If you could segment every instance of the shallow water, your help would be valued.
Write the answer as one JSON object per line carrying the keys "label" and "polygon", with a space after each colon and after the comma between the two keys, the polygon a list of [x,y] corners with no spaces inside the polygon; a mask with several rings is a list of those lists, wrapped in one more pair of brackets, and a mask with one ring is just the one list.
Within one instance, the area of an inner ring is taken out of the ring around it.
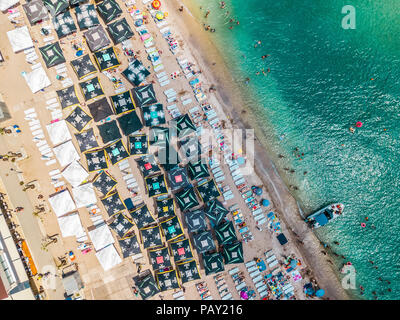
{"label": "shallow water", "polygon": [[[398,157],[400,153],[399,132],[400,115],[398,111],[400,68],[400,25],[396,22],[400,11],[400,2],[394,0],[378,1],[367,0],[356,3],[356,30],[344,30],[341,26],[341,8],[349,2],[340,0],[322,1],[305,1],[283,0],[279,1],[227,0],[225,9],[219,9],[219,1],[191,0],[194,9],[203,6],[196,18],[217,29],[211,36],[232,70],[236,82],[243,90],[247,107],[253,114],[282,177],[289,184],[298,186],[300,190],[294,194],[305,212],[309,213],[332,202],[344,202],[346,215],[316,232],[319,238],[330,245],[335,240],[340,242],[339,246],[332,245],[337,253],[351,261],[357,270],[357,283],[367,289],[362,297],[372,299],[372,291],[376,291],[380,299],[400,299],[400,192],[399,188],[400,174]],[[348,129],[358,121],[364,122],[352,135]],[[304,155],[301,160],[292,153],[297,146]],[[295,174],[288,174],[283,167],[295,168]],[[378,281],[378,276],[391,281],[391,285]],[[232,18],[240,21],[240,25],[228,22]],[[367,228],[360,227],[367,215]],[[255,40],[261,40],[261,45],[254,49]],[[368,260],[372,260],[379,270],[374,269]],[[207,19],[203,17],[207,10],[211,11]],[[279,153],[286,155],[282,160],[277,157]],[[245,84],[245,77],[251,78],[249,84]],[[264,60],[261,55],[271,55]],[[343,261],[337,261],[338,268]],[[263,68],[267,75],[262,74]]]}

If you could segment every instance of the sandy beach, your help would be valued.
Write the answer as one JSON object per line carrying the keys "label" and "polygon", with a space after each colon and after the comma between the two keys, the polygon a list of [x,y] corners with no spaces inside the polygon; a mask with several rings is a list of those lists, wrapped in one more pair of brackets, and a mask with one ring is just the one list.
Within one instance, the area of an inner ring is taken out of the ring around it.
{"label": "sandy beach", "polygon": [[[53,68],[45,69],[53,84],[42,92],[32,94],[21,75],[21,71],[28,71],[31,65],[26,62],[23,52],[14,55],[6,38],[0,43],[0,49],[6,60],[0,68],[1,72],[10,76],[0,78],[0,91],[13,118],[1,123],[1,127],[19,125],[23,133],[4,136],[1,153],[23,150],[27,154],[27,158],[14,163],[1,164],[3,170],[8,171],[11,167],[22,172],[19,179],[25,182],[35,181],[35,190],[24,191],[33,205],[45,204],[47,211],[35,218],[37,225],[32,230],[41,230],[43,239],[46,235],[57,235],[57,242],[48,246],[45,255],[38,244],[30,245],[33,257],[39,269],[50,263],[57,269],[57,276],[61,277],[63,270],[58,266],[57,259],[72,250],[77,258],[70,264],[78,269],[84,284],[81,294],[85,299],[141,299],[132,292],[133,279],[138,273],[136,262],[140,262],[142,270],[152,269],[146,252],[141,243],[142,258],[135,262],[128,256],[110,270],[104,271],[95,254],[95,249],[83,254],[75,237],[62,238],[56,215],[52,211],[47,199],[56,191],[49,174],[50,170],[63,169],[58,163],[46,167],[33,140],[24,112],[28,109],[34,107],[46,135],[45,126],[53,120],[50,111],[45,108],[46,102],[56,96],[55,91],[63,88]],[[264,147],[256,139],[254,153],[256,175],[246,176],[248,185],[263,185],[263,198],[268,198],[272,202],[267,211],[275,211],[282,223],[282,230],[290,243],[281,247],[274,234],[265,229],[259,231],[249,209],[241,198],[226,164],[222,166],[226,179],[223,184],[230,187],[236,197],[224,203],[226,209],[235,204],[239,206],[254,237],[252,241],[243,244],[244,263],[256,257],[264,257],[264,253],[271,248],[280,262],[293,253],[301,262],[300,273],[303,277],[303,281],[292,283],[296,299],[305,299],[302,286],[313,277],[331,300],[348,298],[326,257],[321,253],[322,247],[312,231],[308,229],[300,216],[296,202],[278,175]],[[221,120],[226,120],[226,128],[251,128],[251,115],[242,113],[242,106],[246,105],[238,90],[233,86],[227,66],[201,26],[193,17],[186,7],[182,13],[177,9],[182,5],[181,1],[175,0],[163,5],[163,10],[169,13],[166,20],[176,33],[181,49],[180,55],[187,57],[201,70],[202,84],[208,89],[212,83],[217,91],[212,93],[207,92],[208,102],[213,106]],[[154,45],[160,51],[166,75],[179,70],[176,58],[169,50],[167,42],[163,39],[151,16],[146,26],[154,38]],[[153,69],[146,82],[154,81],[154,88],[158,101],[167,107],[168,103],[163,91],[171,87],[177,92],[186,91],[193,99],[192,89],[184,76],[173,79],[168,87],[160,87]],[[184,284],[184,299],[200,299],[196,284],[205,280],[213,299],[221,299],[214,275],[205,275],[204,269],[200,269],[201,279]],[[76,86],[79,82],[69,62],[77,57],[71,43],[82,40],[82,30],[73,35],[69,35],[62,40],[61,47],[66,58],[67,75]],[[224,278],[233,299],[240,299],[235,282],[227,272],[237,266],[245,276],[245,281],[250,287],[254,286],[244,264],[226,265],[224,271],[219,274]],[[139,195],[153,212],[154,200],[145,193],[146,187],[134,157],[127,158],[132,172],[138,184]],[[132,197],[124,182],[123,174],[117,164],[107,170],[118,182],[117,189],[122,199]],[[121,64],[113,74],[120,79],[126,89],[130,90],[133,86],[119,73],[129,65],[120,44],[114,46]],[[139,60],[147,67],[150,63],[138,34],[134,30],[135,34],[131,40]],[[88,209],[80,208],[78,212],[85,233],[93,229],[94,223]],[[106,96],[115,94],[113,84],[101,71],[97,73]],[[30,27],[31,37],[38,41],[36,47],[44,44],[39,25]],[[4,34],[14,28],[3,13],[0,17],[0,33]],[[179,290],[168,290],[150,299],[174,299]],[[56,289],[47,293],[48,299],[62,299],[61,286],[58,281]],[[118,0],[123,12],[120,17],[125,17],[134,31],[132,19],[124,3]],[[99,200],[101,196],[97,194],[97,203],[102,219],[109,223],[109,218]],[[9,183],[2,177],[7,193],[13,193],[19,185]],[[185,114],[198,103],[179,105],[180,113]],[[10,197],[11,204],[14,208],[21,206],[20,199]],[[115,241],[114,246],[122,257],[116,233],[112,232]],[[101,145],[98,129],[92,121],[91,125]],[[67,117],[72,109],[61,109],[63,118]],[[135,5],[141,10],[146,8],[140,1]],[[178,210],[177,216],[184,222],[184,214]],[[201,261],[195,249],[193,253],[196,261]],[[81,107],[89,113],[86,103],[81,103]],[[96,174],[92,172],[87,181],[92,181]],[[33,216],[31,211],[26,210],[21,214]],[[85,43],[84,54],[91,52]],[[80,161],[87,169],[83,154]],[[84,101],[82,94],[78,92],[80,102]],[[135,225],[133,231],[137,236],[139,232]],[[167,121],[173,117],[165,112]],[[45,195],[43,200],[38,199],[38,194]],[[58,39],[53,28],[51,35]],[[50,21],[45,21],[43,25],[52,25]],[[149,132],[145,126],[141,133]],[[72,140],[78,151],[77,141]],[[31,241],[40,241],[32,236]],[[190,237],[185,228],[185,236]],[[19,6],[22,16],[24,10]],[[43,63],[39,53],[39,62]],[[233,220],[230,213],[227,218]],[[25,16],[25,24],[29,25]],[[75,133],[70,126],[71,133]]]}

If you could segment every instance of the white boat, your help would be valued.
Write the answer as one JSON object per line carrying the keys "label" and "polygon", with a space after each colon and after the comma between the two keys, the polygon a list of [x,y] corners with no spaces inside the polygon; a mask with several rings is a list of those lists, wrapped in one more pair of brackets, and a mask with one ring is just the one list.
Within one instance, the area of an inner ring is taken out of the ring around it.
{"label": "white boat", "polygon": [[327,206],[321,209],[307,217],[305,220],[312,229],[314,228],[318,228],[327,224],[331,221],[335,219],[343,214],[344,205],[341,203],[335,203]]}

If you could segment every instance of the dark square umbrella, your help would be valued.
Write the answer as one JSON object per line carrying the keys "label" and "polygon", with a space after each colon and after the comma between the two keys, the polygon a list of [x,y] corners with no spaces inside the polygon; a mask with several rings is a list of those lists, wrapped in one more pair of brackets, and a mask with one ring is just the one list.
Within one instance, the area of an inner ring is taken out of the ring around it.
{"label": "dark square umbrella", "polygon": [[149,155],[143,156],[138,159],[136,159],[139,169],[142,173],[144,178],[146,178],[146,177],[154,174],[160,172],[160,169],[155,159],[154,155],[150,154]]}
{"label": "dark square umbrella", "polygon": [[88,80],[79,83],[81,90],[82,93],[85,99],[85,101],[89,101],[99,96],[105,95],[100,82],[97,76]]}
{"label": "dark square umbrella", "polygon": [[183,235],[184,235],[183,229],[180,221],[178,217],[174,216],[160,223],[162,230],[167,242],[170,241],[174,240],[178,238]]}
{"label": "dark square umbrella", "polygon": [[122,213],[118,213],[113,217],[113,221],[109,224],[109,227],[117,234],[119,238],[123,238],[130,230],[133,226],[132,222]]}
{"label": "dark square umbrella", "polygon": [[84,32],[84,36],[89,47],[92,52],[96,51],[108,46],[111,43],[104,29],[101,25],[100,25],[93,27],[88,30]]}
{"label": "dark square umbrella", "polygon": [[198,161],[193,163],[191,162],[188,163],[187,167],[190,178],[190,179],[195,180],[208,177],[210,176],[208,168],[206,163],[205,160],[201,159]]}
{"label": "dark square umbrella", "polygon": [[89,54],[87,54],[82,56],[77,59],[71,61],[71,65],[77,76],[79,80],[80,80],[92,74],[97,72],[97,70],[91,59]]}
{"label": "dark square umbrella", "polygon": [[102,196],[107,196],[114,188],[117,184],[117,181],[107,172],[103,170],[95,177],[95,178],[92,183],[95,188],[101,193],[104,195]]}
{"label": "dark square umbrella", "polygon": [[77,106],[68,116],[65,120],[69,123],[79,132],[80,132],[94,119],[86,113],[80,106]]}
{"label": "dark square umbrella", "polygon": [[40,46],[39,50],[48,69],[62,63],[66,62],[66,61],[61,48],[58,41],[41,47]]}
{"label": "dark square umbrella", "polygon": [[122,11],[118,3],[114,0],[105,0],[103,1],[97,5],[97,9],[101,17],[104,21],[106,23],[108,23],[122,14]]}
{"label": "dark square umbrella", "polygon": [[107,29],[115,45],[116,45],[122,42],[131,38],[134,34],[131,28],[125,18],[121,18],[123,19],[116,20],[115,22],[110,23],[107,25]]}
{"label": "dark square umbrella", "polygon": [[142,106],[142,110],[144,122],[145,122],[145,126],[151,127],[153,126],[157,126],[161,124],[165,124],[166,123],[164,110],[163,109],[163,105],[158,103],[159,104],[155,104],[148,106]]}
{"label": "dark square umbrella", "polygon": [[193,233],[194,232],[203,231],[207,229],[207,225],[204,211],[199,209],[200,210],[189,211],[191,212],[186,212],[184,215],[188,231],[189,232]]}
{"label": "dark square umbrella", "polygon": [[128,112],[134,110],[135,108],[131,94],[129,90],[128,91],[122,92],[122,93],[111,96],[112,105],[114,109],[115,114],[120,114]]}
{"label": "dark square umbrella", "polygon": [[97,63],[100,70],[101,71],[109,70],[117,67],[121,64],[115,51],[114,47],[109,47],[107,48],[101,49],[95,52],[94,53],[95,58]]}
{"label": "dark square umbrella", "polygon": [[196,132],[196,128],[189,116],[188,114],[184,114],[170,121],[170,126],[175,128],[178,139],[180,139],[195,132]]}
{"label": "dark square umbrella", "polygon": [[204,267],[205,267],[205,271],[206,275],[217,273],[224,271],[224,266],[222,254],[217,252],[217,253],[208,254],[204,254],[202,255]]}
{"label": "dark square umbrella", "polygon": [[139,60],[136,59],[130,63],[127,69],[126,69],[121,73],[125,76],[129,82],[135,86],[139,86],[142,82],[144,82],[146,78],[150,73],[143,65]]}
{"label": "dark square umbrella", "polygon": [[193,239],[194,245],[196,249],[199,254],[207,252],[213,250],[215,250],[216,247],[212,237],[211,231],[203,231],[203,232],[193,235]]}
{"label": "dark square umbrella", "polygon": [[214,199],[214,200],[208,203],[207,204],[207,208],[205,211],[206,216],[207,216],[211,223],[211,224],[215,226],[221,223],[229,212],[217,199]]}
{"label": "dark square umbrella", "polygon": [[142,229],[155,222],[155,220],[148,208],[146,204],[143,205],[130,211],[129,210],[129,214],[133,222],[134,222],[138,229]]}
{"label": "dark square umbrella", "polygon": [[117,120],[122,131],[125,136],[127,136],[138,131],[139,130],[143,128],[143,126],[140,120],[135,111],[134,111],[127,113],[119,117]]}
{"label": "dark square umbrella", "polygon": [[241,241],[236,243],[232,243],[224,245],[222,253],[224,258],[225,264],[233,264],[242,263],[244,262],[243,255],[243,249]]}
{"label": "dark square umbrella", "polygon": [[38,22],[42,20],[44,20],[48,18],[48,14],[47,9],[44,5],[42,1],[43,0],[33,0],[31,1],[26,3],[22,5],[29,21],[31,25],[33,25]]}
{"label": "dark square umbrella", "polygon": [[118,191],[116,191],[102,199],[101,200],[102,203],[108,215],[111,217],[118,213],[119,213],[126,209],[125,205],[124,204],[119,195]]}
{"label": "dark square umbrella", "polygon": [[171,186],[172,191],[175,191],[184,188],[188,187],[190,185],[186,169],[178,166],[176,166],[176,167],[168,171],[167,173],[169,185]]}
{"label": "dark square umbrella", "polygon": [[141,253],[140,246],[138,242],[137,237],[136,235],[132,235],[130,236],[125,237],[122,239],[118,240],[122,253],[124,259],[130,256],[136,255]]}
{"label": "dark square umbrella", "polygon": [[164,199],[156,199],[156,210],[158,218],[160,219],[173,216],[176,214],[175,207],[175,203],[173,199],[174,198],[166,198]]}
{"label": "dark square umbrella", "polygon": [[169,146],[170,141],[169,137],[170,135],[169,128],[155,126],[149,129],[149,139],[150,145],[165,147]]}
{"label": "dark square umbrella", "polygon": [[199,205],[194,189],[192,187],[178,192],[175,195],[177,202],[180,208],[183,212]]}
{"label": "dark square umbrella", "polygon": [[106,157],[105,150],[101,149],[103,150],[99,150],[86,152],[84,154],[86,158],[89,173],[90,172],[94,172],[99,170],[103,170],[108,168],[108,165]]}
{"label": "dark square umbrella", "polygon": [[114,142],[110,145],[105,148],[108,158],[110,161],[112,165],[114,165],[129,157],[129,154],[121,139],[119,140]]}
{"label": "dark square umbrella", "polygon": [[181,162],[178,153],[174,147],[172,146],[174,145],[170,145],[167,147],[160,147],[158,153],[157,152],[157,157],[160,163],[166,171],[171,171],[169,170],[177,169],[180,162]]}
{"label": "dark square umbrella", "polygon": [[207,203],[215,199],[220,196],[221,196],[221,194],[217,185],[216,184],[214,179],[211,179],[207,181],[198,185],[196,188],[201,200],[205,203]]}
{"label": "dark square umbrella", "polygon": [[143,244],[144,249],[158,247],[158,246],[162,246],[163,242],[162,241],[160,227],[157,225],[153,226],[151,226],[141,229],[140,230],[141,241]]}
{"label": "dark square umbrella", "polygon": [[105,124],[97,125],[100,134],[102,138],[104,144],[122,138],[116,120],[111,121],[103,123]]}
{"label": "dark square umbrella", "polygon": [[168,193],[168,188],[165,180],[165,176],[162,174],[158,174],[160,175],[149,176],[151,177],[146,177],[145,180],[146,190],[150,198],[151,197],[157,197]]}
{"label": "dark square umbrella", "polygon": [[71,86],[57,91],[56,92],[62,108],[63,109],[80,104],[80,102],[77,96],[74,85]]}
{"label": "dark square umbrella", "polygon": [[73,19],[69,11],[57,15],[53,17],[53,21],[54,27],[59,38],[60,40],[64,37],[77,31],[77,28]]}
{"label": "dark square umbrella", "polygon": [[140,134],[136,135],[129,135],[128,139],[129,151],[130,155],[143,155],[148,153],[148,149],[149,145],[148,140],[148,136],[144,134]]}
{"label": "dark square umbrella", "polygon": [[202,150],[201,145],[197,137],[187,137],[189,138],[185,138],[180,141],[180,149],[182,153],[188,162],[196,162],[200,160],[201,158]]}
{"label": "dark square umbrella", "polygon": [[230,220],[229,222],[222,224],[217,225],[214,230],[215,230],[215,234],[219,245],[223,245],[233,243],[237,241],[236,232],[235,234],[235,229],[232,222]]}
{"label": "dark square umbrella", "polygon": [[68,9],[69,5],[69,4],[68,0],[42,0],[44,4],[52,16],[55,16]]}
{"label": "dark square umbrella", "polygon": [[154,271],[165,269],[172,266],[171,259],[168,247],[165,247],[161,248],[153,249],[149,250],[149,261]]}
{"label": "dark square umbrella", "polygon": [[94,5],[90,4],[84,4],[75,8],[75,12],[80,30],[84,30],[90,28],[99,24],[99,22],[96,11]]}
{"label": "dark square umbrella", "polygon": [[134,278],[135,284],[143,300],[145,300],[150,298],[159,293],[159,289],[150,270],[145,270],[148,272],[144,272],[144,276],[138,276]]}
{"label": "dark square umbrella", "polygon": [[177,274],[175,270],[168,270],[170,271],[165,271],[160,273],[156,273],[156,280],[159,288],[161,292],[180,288],[180,285],[178,279]]}
{"label": "dark square umbrella", "polygon": [[193,259],[185,262],[181,262],[176,265],[177,267],[179,276],[181,280],[182,284],[185,283],[192,281],[197,280],[201,278],[199,270],[196,261]]}
{"label": "dark square umbrella", "polygon": [[75,139],[76,137],[81,152],[83,152],[91,150],[96,148],[99,147],[98,143],[95,136],[93,128],[91,128],[87,130],[80,133],[75,134]]}
{"label": "dark square umbrella", "polygon": [[106,97],[104,97],[88,105],[90,112],[93,117],[95,122],[105,119],[111,115],[113,115],[112,109],[111,108],[108,102]]}
{"label": "dark square umbrella", "polygon": [[180,239],[173,241],[169,242],[172,254],[175,262],[186,260],[192,258],[193,258],[193,252],[190,242],[190,240],[185,238],[186,239]]}
{"label": "dark square umbrella", "polygon": [[153,86],[153,84],[149,84],[147,85],[139,86],[139,87],[132,89],[132,94],[136,105],[140,107],[145,106],[143,105],[153,104],[157,103],[157,101],[155,93]]}

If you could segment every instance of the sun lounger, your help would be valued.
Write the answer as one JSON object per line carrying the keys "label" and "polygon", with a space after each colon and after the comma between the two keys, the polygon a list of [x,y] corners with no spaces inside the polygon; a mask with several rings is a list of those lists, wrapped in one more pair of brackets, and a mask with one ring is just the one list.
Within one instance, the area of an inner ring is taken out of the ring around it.
{"label": "sun lounger", "polygon": [[240,291],[240,290],[244,288],[246,285],[246,284],[244,281],[240,283],[240,284],[236,286],[236,289],[239,293]]}
{"label": "sun lounger", "polygon": [[213,174],[215,174],[221,171],[222,170],[221,167],[217,166],[219,167],[214,168],[211,170]]}
{"label": "sun lounger", "polygon": [[224,175],[223,171],[218,171],[215,175],[214,173],[214,177],[217,178]]}
{"label": "sun lounger", "polygon": [[225,295],[220,299],[223,300],[232,300],[232,295],[233,294],[229,293]]}
{"label": "sun lounger", "polygon": [[223,176],[225,175],[221,176],[215,179],[215,180],[217,183],[221,182],[225,180],[225,176]]}
{"label": "sun lounger", "polygon": [[260,275],[252,279],[254,284],[256,288],[260,287],[263,283],[262,278],[263,280],[263,277],[260,273]]}
{"label": "sun lounger", "polygon": [[158,79],[163,78],[165,75],[166,77],[166,72],[164,71],[162,72],[161,72],[157,74],[156,75]]}
{"label": "sun lounger", "polygon": [[271,267],[271,269],[278,264],[278,260],[276,260],[274,261],[268,265],[270,269]]}
{"label": "sun lounger", "polygon": [[256,265],[256,262],[254,260],[250,260],[252,261],[247,261],[249,262],[245,263],[246,268],[249,268]]}
{"label": "sun lounger", "polygon": [[160,86],[163,87],[169,84],[171,82],[168,80],[165,81],[160,83]]}
{"label": "sun lounger", "polygon": [[164,69],[164,66],[161,64],[157,65],[155,68],[154,66],[154,71],[157,72]]}
{"label": "sun lounger", "polygon": [[266,259],[267,264],[272,262],[272,261],[276,260],[276,258],[274,254],[273,254]]}
{"label": "sun lounger", "polygon": [[260,275],[261,273],[258,269],[257,267],[257,270],[253,271],[255,272],[250,273],[251,278],[254,278]]}
{"label": "sun lounger", "polygon": [[130,167],[129,162],[122,162],[118,164],[120,165],[119,166],[120,170],[123,170],[129,167],[129,165]]}
{"label": "sun lounger", "polygon": [[166,75],[158,79],[159,84],[160,83],[165,82],[168,80],[169,82],[169,77]]}
{"label": "sun lounger", "polygon": [[233,176],[233,179],[235,182],[236,185],[236,181],[243,180],[244,183],[243,175],[241,174],[237,174],[239,175]]}
{"label": "sun lounger", "polygon": [[234,182],[236,186],[240,186],[241,184],[245,183],[245,179],[243,178],[241,179],[240,179]]}
{"label": "sun lounger", "polygon": [[129,175],[124,175],[123,178],[125,181],[130,179],[131,178],[135,177],[132,175],[134,174],[127,174]]}
{"label": "sun lounger", "polygon": [[239,272],[239,268],[238,267],[236,267],[232,269],[228,272],[230,275],[233,275]]}
{"label": "sun lounger", "polygon": [[259,269],[258,268],[256,265],[253,265],[249,267],[248,266],[247,270],[249,273],[253,272]]}

